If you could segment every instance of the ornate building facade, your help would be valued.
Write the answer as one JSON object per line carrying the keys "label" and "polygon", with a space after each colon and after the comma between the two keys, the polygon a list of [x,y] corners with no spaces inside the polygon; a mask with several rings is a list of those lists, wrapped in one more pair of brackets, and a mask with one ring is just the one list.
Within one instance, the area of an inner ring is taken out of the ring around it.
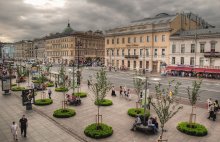
{"label": "ornate building facade", "polygon": [[170,58],[169,59],[170,49],[170,35],[182,30],[188,30],[198,28],[203,28],[212,26],[208,24],[204,20],[198,17],[191,13],[183,13],[174,15],[170,15],[165,13],[161,13],[156,16],[135,21],[134,21],[127,25],[110,29],[106,31],[105,46],[106,44],[105,53],[105,65],[110,67],[114,67],[124,69],[137,70],[141,70],[146,69],[150,71],[156,72],[160,72],[160,68],[162,63],[169,64]]}

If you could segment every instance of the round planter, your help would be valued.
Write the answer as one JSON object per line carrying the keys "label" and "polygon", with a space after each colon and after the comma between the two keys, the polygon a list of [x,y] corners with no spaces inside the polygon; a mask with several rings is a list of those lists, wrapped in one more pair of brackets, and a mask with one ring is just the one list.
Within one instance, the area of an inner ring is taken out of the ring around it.
{"label": "round planter", "polygon": [[99,104],[96,100],[95,102],[95,105],[104,106],[109,106],[113,104],[111,100],[106,99],[100,100]]}
{"label": "round planter", "polygon": [[188,135],[197,136],[206,136],[208,133],[208,131],[205,126],[202,125],[197,123],[192,123],[192,125],[189,124],[189,122],[180,122],[179,124],[178,122],[177,128],[179,131]]}
{"label": "round planter", "polygon": [[12,87],[17,86],[17,84],[12,84]]}
{"label": "round planter", "polygon": [[[132,117],[136,117],[137,115],[144,116],[144,109],[142,108],[137,108],[139,109],[135,108],[130,108],[127,113],[128,113],[128,115]],[[148,118],[150,116],[150,112],[146,109],[146,117]]]}
{"label": "round planter", "polygon": [[68,90],[68,88],[62,87],[60,88],[55,88],[55,91],[58,92],[67,92]]}
{"label": "round planter", "polygon": [[47,87],[54,87],[54,83],[47,83]]}
{"label": "round planter", "polygon": [[84,131],[84,134],[89,137],[96,139],[99,139],[108,137],[112,135],[113,134],[113,130],[112,127],[102,123],[99,124],[97,128],[97,124],[95,123],[93,124],[92,124],[86,127]]}
{"label": "round planter", "polygon": [[[79,95],[80,98],[84,98],[87,97],[87,93],[83,92],[78,92],[80,93],[74,93],[74,96],[78,97]],[[72,95],[73,95],[73,94],[72,93]]]}
{"label": "round planter", "polygon": [[35,100],[35,105],[43,106],[52,104],[53,102],[53,100],[51,99],[37,99],[39,100]]}
{"label": "round planter", "polygon": [[57,109],[59,110],[55,110],[53,114],[54,117],[61,118],[68,118],[74,116],[76,114],[75,110],[71,109]]}
{"label": "round planter", "polygon": [[15,86],[17,87],[12,87],[12,89],[10,90],[15,91],[20,91],[25,90],[25,87],[19,87]]}

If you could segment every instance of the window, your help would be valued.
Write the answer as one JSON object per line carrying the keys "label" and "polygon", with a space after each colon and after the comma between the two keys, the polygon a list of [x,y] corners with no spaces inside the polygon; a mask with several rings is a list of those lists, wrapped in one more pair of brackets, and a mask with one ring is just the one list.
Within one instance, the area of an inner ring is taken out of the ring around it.
{"label": "window", "polygon": [[140,55],[141,57],[143,53],[143,49],[140,49]]}
{"label": "window", "polygon": [[211,59],[210,62],[210,66],[214,66],[215,62],[215,59]]}
{"label": "window", "polygon": [[194,65],[194,57],[190,57],[190,65]]}
{"label": "window", "polygon": [[157,35],[154,36],[154,41],[157,42]]}
{"label": "window", "polygon": [[132,42],[131,41],[130,37],[128,37],[128,43]]}
{"label": "window", "polygon": [[200,66],[204,66],[204,57],[200,57],[199,64]]}
{"label": "window", "polygon": [[181,44],[181,52],[180,50],[181,53],[185,53],[185,44]]}
{"label": "window", "polygon": [[149,49],[146,49],[146,57],[149,57]]}
{"label": "window", "polygon": [[172,53],[176,53],[176,45],[174,43],[172,46]]}
{"label": "window", "polygon": [[215,45],[216,43],[215,42],[211,42],[211,52],[215,52]]}
{"label": "window", "polygon": [[128,55],[130,55],[130,49],[128,49]]}
{"label": "window", "polygon": [[112,39],[112,44],[114,44],[114,39]]}
{"label": "window", "polygon": [[154,49],[154,55],[156,58],[158,54],[157,53],[158,50],[156,49]]}
{"label": "window", "polygon": [[134,49],[134,55],[136,55],[136,49]]}
{"label": "window", "polygon": [[162,42],[165,42],[165,35],[162,35]]}
{"label": "window", "polygon": [[172,57],[172,63],[174,66],[175,62],[175,57]]}
{"label": "window", "polygon": [[139,68],[142,68],[142,61],[140,61],[139,66]]}
{"label": "window", "polygon": [[124,49],[122,49],[122,56],[124,56]]}
{"label": "window", "polygon": [[180,64],[183,65],[184,65],[184,57],[181,57],[180,60]]}
{"label": "window", "polygon": [[162,49],[162,54],[160,55],[165,56],[165,49]]}
{"label": "window", "polygon": [[122,64],[124,67],[124,60],[122,60]]}
{"label": "window", "polygon": [[146,41],[149,42],[150,42],[150,38],[151,37],[147,36]]}
{"label": "window", "polygon": [[191,44],[191,53],[195,53],[195,44]]}
{"label": "window", "polygon": [[134,37],[134,43],[136,43],[136,37]]}
{"label": "window", "polygon": [[128,63],[128,68],[130,68],[130,61],[128,61],[128,62],[127,65]]}
{"label": "window", "polygon": [[119,49],[117,49],[117,56],[119,56]]}
{"label": "window", "polygon": [[119,44],[119,38],[117,38],[117,44]]}
{"label": "window", "polygon": [[143,41],[143,37],[140,37],[140,43],[144,42]]}
{"label": "window", "polygon": [[125,38],[122,38],[122,44],[126,43],[125,42]]}
{"label": "window", "polygon": [[114,56],[114,49],[112,49],[112,56]]}
{"label": "window", "polygon": [[134,61],[133,64],[133,68],[136,69],[136,61]]}
{"label": "window", "polygon": [[109,44],[109,39],[107,39],[107,44]]}
{"label": "window", "polygon": [[200,53],[204,53],[204,44],[202,44],[204,43],[200,44]]}

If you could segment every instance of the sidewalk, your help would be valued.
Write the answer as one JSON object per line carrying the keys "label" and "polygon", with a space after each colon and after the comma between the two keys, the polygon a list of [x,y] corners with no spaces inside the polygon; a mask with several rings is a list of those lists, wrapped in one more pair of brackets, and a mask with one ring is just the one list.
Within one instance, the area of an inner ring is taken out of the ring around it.
{"label": "sidewalk", "polygon": [[13,94],[12,94],[8,96],[4,96],[1,92],[0,97],[0,142],[14,142],[13,137],[10,130],[10,126],[14,120],[18,125],[19,123],[19,119],[23,116],[21,115],[25,114],[28,120],[28,124],[29,124],[27,131],[27,136],[25,139],[24,137],[20,135],[20,130],[19,128],[18,135],[18,141],[21,142],[25,141],[26,142],[64,142],[62,141],[71,142],[80,142],[80,141],[74,138],[74,137],[67,133],[48,119],[42,116],[35,111],[31,110],[32,111],[26,111],[26,108],[22,106],[22,104],[21,99],[20,99]]}

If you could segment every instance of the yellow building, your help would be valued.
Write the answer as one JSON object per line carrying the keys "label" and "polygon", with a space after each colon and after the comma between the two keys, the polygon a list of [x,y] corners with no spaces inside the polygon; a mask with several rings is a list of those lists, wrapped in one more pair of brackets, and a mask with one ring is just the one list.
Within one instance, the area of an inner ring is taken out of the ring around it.
{"label": "yellow building", "polygon": [[[84,63],[90,63],[95,61],[100,63],[104,63],[104,36],[101,31],[92,32],[92,31],[85,32],[79,31],[75,31],[71,28],[69,22],[68,25],[65,30],[61,33],[51,34],[51,35],[44,38],[45,39],[46,55],[46,59],[48,62],[60,64],[62,63],[67,64],[72,64],[73,62],[77,63],[78,59],[78,55],[79,57],[79,61],[81,64]],[[81,44],[79,47],[77,44],[78,40],[79,42],[80,40]]]}
{"label": "yellow building", "polygon": [[109,67],[115,67],[122,70],[124,69],[137,70],[141,70],[146,69],[153,72],[160,72],[160,68],[162,63],[168,64],[170,59],[169,60],[170,35],[182,30],[186,30],[198,28],[205,28],[211,26],[202,19],[191,13],[183,13],[174,15],[170,15],[165,13],[161,13],[156,16],[135,21],[132,22],[127,25],[110,29],[106,31],[105,46],[105,65]]}

